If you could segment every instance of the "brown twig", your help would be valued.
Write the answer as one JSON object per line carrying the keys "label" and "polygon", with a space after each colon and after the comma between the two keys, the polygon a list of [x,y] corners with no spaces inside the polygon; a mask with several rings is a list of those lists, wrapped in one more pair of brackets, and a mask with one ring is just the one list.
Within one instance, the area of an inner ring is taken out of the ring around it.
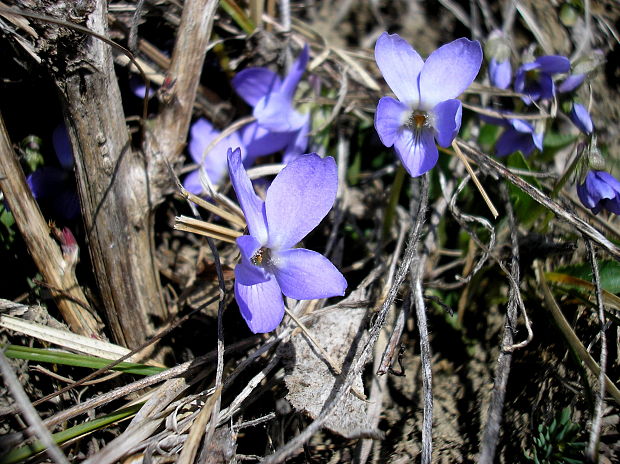
{"label": "brown twig", "polygon": [[598,310],[601,350],[599,364],[599,387],[596,398],[591,427],[586,454],[589,462],[594,463],[598,462],[598,452],[601,428],[602,417],[605,400],[605,390],[607,355],[607,344],[605,330],[606,323],[599,271],[595,250],[591,242],[588,238],[584,238],[589,257],[592,272]]}
{"label": "brown twig", "polygon": [[[495,458],[505,398],[512,357],[512,350],[507,349],[513,345],[513,334],[516,330],[519,290],[518,286],[510,286],[506,320],[499,357],[496,364],[494,385],[485,427],[481,445],[481,452],[479,460],[480,464],[492,464]],[[510,274],[515,282],[519,283],[519,248],[516,225],[512,207],[505,184],[501,184],[500,190],[504,199],[511,234],[511,247],[512,253]]]}
{"label": "brown twig", "polygon": [[263,462],[267,464],[281,463],[291,456],[319,430],[329,416],[329,412],[333,410],[343,399],[348,392],[369,358],[373,348],[385,323],[387,315],[408,272],[415,255],[420,238],[425,216],[422,212],[426,210],[427,199],[423,199],[420,205],[420,209],[415,216],[415,222],[410,231],[408,245],[392,286],[378,313],[370,330],[368,339],[359,354],[353,361],[346,372],[344,381],[335,385],[329,399],[324,406],[320,416],[298,435],[280,448],[272,455],[266,457]]}
{"label": "brown twig", "polygon": [[[433,413],[432,364],[432,356],[428,332],[428,327],[422,285],[427,254],[425,249],[421,252],[417,251],[410,267],[410,275],[412,286],[412,300],[415,312],[420,340],[420,347],[423,393],[424,402],[422,432],[421,464],[428,464],[432,463],[432,435]],[[429,180],[428,172],[421,180],[420,204],[418,208],[418,214],[425,215],[428,198]]]}

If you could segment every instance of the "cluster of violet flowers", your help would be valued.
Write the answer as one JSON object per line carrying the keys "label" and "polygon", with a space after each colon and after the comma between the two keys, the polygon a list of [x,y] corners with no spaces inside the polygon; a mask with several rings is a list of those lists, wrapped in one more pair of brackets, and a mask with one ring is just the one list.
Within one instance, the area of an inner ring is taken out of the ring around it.
{"label": "cluster of violet flowers", "polygon": [[311,129],[310,113],[302,114],[295,109],[293,100],[295,92],[309,60],[309,48],[305,46],[284,79],[268,68],[258,67],[248,68],[238,73],[232,80],[233,87],[237,93],[253,110],[254,121],[237,131],[225,136],[202,116],[191,125],[188,149],[190,156],[199,168],[187,175],[183,183],[184,187],[193,194],[200,195],[205,193],[205,181],[202,176],[206,175],[210,184],[217,185],[227,177],[227,150],[231,147],[238,147],[245,167],[251,166],[259,157],[279,152],[283,152],[283,162],[287,163],[305,152],[308,144],[308,135]]}
{"label": "cluster of violet flowers", "polygon": [[[256,67],[243,70],[234,77],[232,83],[235,90],[252,108],[255,120],[237,132],[225,136],[204,118],[198,119],[190,128],[189,154],[204,171],[213,185],[221,182],[228,174],[247,223],[248,234],[236,239],[242,258],[235,268],[235,297],[242,316],[253,333],[265,333],[274,330],[281,322],[285,313],[284,296],[299,300],[326,298],[343,295],[348,284],[341,272],[322,254],[295,246],[319,224],[333,206],[338,188],[337,166],[333,157],[322,158],[315,153],[304,154],[308,144],[308,135],[311,129],[310,114],[301,114],[294,108],[293,97],[309,60],[309,50],[306,45],[284,79],[267,68]],[[259,157],[273,153],[283,151],[283,161],[286,165],[269,186],[264,200],[257,195],[245,169]],[[184,187],[192,193],[202,194],[204,190],[200,171],[196,170],[184,178]]]}
{"label": "cluster of violet flowers", "polygon": [[[518,67],[513,76],[510,58],[511,52],[507,39],[500,32],[494,32],[485,46],[489,60],[488,73],[491,84],[501,89],[508,89],[512,82],[513,90],[521,95],[521,100],[526,107],[532,105],[548,105],[554,99],[568,100],[561,106],[567,110],[566,114],[585,139],[580,148],[578,155],[582,157],[577,164],[577,193],[581,202],[595,214],[605,209],[616,214],[620,213],[620,182],[605,170],[605,163],[596,145],[595,128],[588,110],[585,105],[575,98],[574,93],[586,80],[588,72],[594,69],[597,60],[585,58],[571,66],[569,59],[559,55],[547,55],[529,59]],[[544,125],[542,121],[536,125],[522,119],[514,118],[507,112],[505,118],[481,117],[484,121],[505,127],[504,131],[497,141],[495,148],[497,156],[505,156],[520,150],[525,156],[529,156],[535,149],[543,150]],[[562,76],[561,80],[556,82],[558,76]]]}
{"label": "cluster of violet flowers", "polygon": [[[332,157],[321,158],[315,153],[299,155],[305,150],[310,127],[309,116],[299,114],[293,107],[293,95],[308,60],[307,46],[284,79],[264,68],[252,68],[241,72],[233,80],[233,87],[252,108],[256,120],[239,133],[228,136],[216,145],[207,174],[217,181],[226,172],[220,161],[225,148],[228,172],[248,225],[249,234],[236,239],[242,259],[235,269],[235,295],[242,315],[253,332],[269,332],[279,325],[286,311],[281,294],[296,299],[310,299],[344,295],[347,281],[328,259],[313,251],[293,247],[326,216],[334,203],[337,187],[337,167]],[[394,149],[404,168],[413,177],[423,175],[436,165],[439,156],[437,144],[446,148],[451,145],[461,126],[462,104],[457,98],[469,87],[479,73],[483,55],[479,42],[461,38],[440,47],[423,60],[410,44],[396,34],[385,32],[378,38],[375,48],[376,63],[396,98],[387,96],[380,99],[375,115],[375,128],[383,144]],[[552,55],[539,57],[520,65],[514,76],[513,86],[524,105],[541,105],[555,98],[558,93],[573,92],[585,79],[585,74],[571,73],[556,87],[555,76],[568,74],[572,66],[566,56]],[[501,157],[520,150],[526,156],[542,148],[544,129],[507,114],[505,118],[486,118],[487,121],[506,128],[496,144],[496,154]],[[620,214],[620,182],[602,169],[588,171],[577,188],[580,200],[596,214],[603,208]],[[256,194],[244,168],[258,156],[284,149],[286,166],[269,187],[264,201]],[[499,88],[508,88],[513,78],[508,45],[491,54],[489,65],[489,78]],[[205,120],[198,120],[192,129],[190,152],[196,162],[201,162],[198,155],[219,135]],[[575,100],[568,115],[592,146],[594,127],[586,107]],[[189,175],[185,183],[196,185],[196,175]]]}

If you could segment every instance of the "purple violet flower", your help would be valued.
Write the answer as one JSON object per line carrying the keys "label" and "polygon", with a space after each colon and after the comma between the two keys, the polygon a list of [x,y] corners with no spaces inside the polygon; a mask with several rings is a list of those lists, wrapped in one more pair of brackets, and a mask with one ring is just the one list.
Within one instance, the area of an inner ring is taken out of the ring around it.
{"label": "purple violet flower", "polygon": [[485,55],[489,61],[488,68],[489,79],[492,85],[501,89],[506,89],[510,85],[512,77],[512,67],[510,61],[511,53],[510,42],[500,30],[493,30],[485,44]]}
{"label": "purple violet flower", "polygon": [[541,132],[536,132],[534,126],[522,120],[516,119],[508,119],[505,125],[506,129],[496,142],[496,156],[502,157],[518,151],[522,152],[524,156],[529,156],[536,148],[541,151],[543,150],[543,140],[544,134]]}
{"label": "purple violet flower", "polygon": [[509,59],[502,62],[498,62],[493,57],[489,62],[489,67],[488,71],[491,84],[496,87],[502,89],[506,89],[509,87],[512,77],[512,67]]}
{"label": "purple violet flower", "polygon": [[450,145],[460,129],[462,110],[461,102],[456,99],[473,81],[478,73],[482,59],[482,51],[479,42],[462,38],[445,45],[434,51],[425,62],[407,42],[396,34],[391,35],[385,32],[377,40],[375,48],[375,59],[387,83],[398,98],[384,97],[379,101],[375,116],[375,128],[383,144],[387,147],[393,146],[404,167],[412,177],[420,176],[435,166],[439,157],[435,141],[444,148]]}
{"label": "purple violet flower", "polygon": [[[224,138],[214,146],[205,154],[205,150],[210,146],[213,141],[221,135],[221,132],[215,129],[209,121],[202,117],[191,124],[188,151],[192,159],[196,164],[205,166],[203,167],[211,183],[215,185],[219,184],[225,176],[227,172],[227,152],[230,147],[240,147],[242,159],[245,159],[246,151],[242,143],[239,134],[235,132]],[[200,167],[186,176],[183,182],[184,188],[195,195],[200,195],[204,193],[204,189],[200,177]]]}
{"label": "purple violet flower", "polygon": [[55,153],[61,167],[51,166],[44,166],[31,173],[27,178],[27,182],[36,200],[40,202],[44,201],[50,204],[56,214],[64,219],[71,220],[77,217],[80,211],[79,202],[72,175],[74,162],[73,153],[65,125],[61,124],[52,132],[52,141]]}
{"label": "purple violet flower", "polygon": [[[139,98],[144,99],[146,95],[146,85],[141,76],[136,75],[132,75],[129,79],[129,86],[132,92],[135,96]],[[157,86],[151,85],[149,92],[149,99],[151,99],[155,94]]]}
{"label": "purple violet flower", "polygon": [[565,93],[570,92],[574,90],[580,86],[584,81],[586,77],[585,73],[581,74],[573,74],[568,76],[564,81],[559,84],[557,89],[559,93]]}
{"label": "purple violet flower", "polygon": [[570,61],[566,57],[558,55],[548,55],[539,57],[535,61],[523,64],[516,72],[514,87],[514,91],[524,94],[522,100],[528,105],[540,99],[550,99],[554,97],[555,93],[555,86],[552,76],[559,73],[567,73],[570,69]]}
{"label": "purple violet flower", "polygon": [[235,296],[242,315],[251,331],[255,333],[265,333],[274,330],[282,320],[284,313],[284,303],[282,295],[299,300],[324,298],[344,294],[347,284],[345,278],[328,259],[316,252],[301,248],[293,247],[318,225],[330,210],[335,200],[338,185],[336,164],[332,157],[321,158],[315,153],[300,156],[288,164],[275,178],[267,191],[265,202],[256,194],[242,164],[240,150],[228,150],[228,163],[231,181],[246,219],[249,234],[238,238],[237,243],[241,252],[241,260],[235,268]]}
{"label": "purple violet flower", "polygon": [[593,132],[594,128],[592,120],[588,111],[584,106],[578,103],[573,103],[573,106],[569,115],[570,119],[581,132],[587,135],[589,135]]}
{"label": "purple violet flower", "polygon": [[274,72],[266,68],[256,67],[246,69],[237,74],[232,80],[232,84],[236,91],[253,109],[253,116],[257,119],[242,130],[242,138],[248,154],[248,158],[253,160],[257,157],[273,153],[285,149],[285,163],[304,152],[307,146],[310,129],[310,115],[297,112],[293,106],[293,98],[298,84],[304,72],[309,59],[309,49],[307,44],[283,80]]}
{"label": "purple violet flower", "polygon": [[581,202],[595,214],[598,214],[603,208],[615,214],[620,215],[620,181],[610,174],[604,171],[595,171],[593,170],[588,172],[583,183],[577,186],[577,192]]}

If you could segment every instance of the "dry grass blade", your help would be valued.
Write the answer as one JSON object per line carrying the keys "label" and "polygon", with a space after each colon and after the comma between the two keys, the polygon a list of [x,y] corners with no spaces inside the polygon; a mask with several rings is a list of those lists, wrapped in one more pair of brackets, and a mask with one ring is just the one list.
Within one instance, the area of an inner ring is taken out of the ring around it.
{"label": "dry grass blade", "polygon": [[598,462],[599,454],[599,444],[601,432],[601,425],[604,405],[605,403],[605,386],[607,362],[607,340],[605,331],[606,325],[598,262],[597,262],[595,250],[590,240],[585,238],[586,246],[588,253],[591,266],[598,310],[600,342],[601,346],[600,351],[599,370],[599,388],[596,397],[591,427],[586,454],[590,462]]}
{"label": "dry grass blade", "polygon": [[174,229],[190,232],[197,234],[231,243],[235,243],[235,239],[243,235],[244,233],[220,226],[204,221],[185,216],[180,216],[175,218]]}
{"label": "dry grass blade", "polygon": [[472,147],[462,142],[458,142],[459,146],[467,152],[476,162],[480,166],[495,176],[500,176],[504,178],[528,195],[534,200],[574,227],[579,231],[598,244],[617,260],[620,261],[620,248],[610,241],[597,230],[556,201],[550,198],[538,189],[519,177],[515,175],[508,169],[487,155]]}
{"label": "dry grass blade", "polygon": [[497,445],[499,438],[499,434],[512,358],[512,350],[507,348],[513,347],[513,334],[516,330],[517,317],[519,305],[519,290],[518,283],[520,278],[519,271],[519,248],[515,218],[506,187],[502,184],[501,192],[505,203],[511,234],[511,249],[512,253],[510,270],[506,268],[506,272],[516,284],[510,287],[506,319],[501,345],[501,350],[496,364],[494,385],[490,404],[481,445],[481,450],[479,462],[485,464],[490,464],[494,462]]}
{"label": "dry grass blade", "polygon": [[195,195],[188,191],[179,184],[181,196],[194,203],[205,210],[217,215],[233,224],[234,224],[242,228],[242,229],[246,227],[246,223],[244,217],[237,214],[233,214],[222,208],[207,201],[202,198]]}
{"label": "dry grass blade", "polygon": [[469,162],[460,149],[455,139],[452,143],[452,146],[458,158],[462,161],[475,184],[494,217],[497,218],[499,214],[497,211],[488,195],[479,181]]}
{"label": "dry grass blade", "polygon": [[[559,329],[569,344],[577,353],[579,357],[585,364],[592,373],[596,376],[600,375],[601,370],[597,363],[584,346],[575,333],[570,324],[564,316],[547,283],[542,263],[537,262],[536,267],[537,275],[537,279],[543,294],[547,309],[551,312],[554,319]],[[616,403],[620,406],[620,390],[611,380],[607,375],[605,378],[605,386]]]}
{"label": "dry grass blade", "polygon": [[2,117],[0,115],[0,187],[9,206],[28,249],[35,263],[47,282],[54,288],[60,289],[71,297],[71,299],[64,297],[56,292],[51,292],[64,319],[74,332],[90,337],[100,338],[99,324],[92,314],[75,301],[84,302],[88,301],[75,277],[75,273],[67,271],[67,264],[61,252],[60,246],[50,237],[50,229],[41,212],[28,185],[17,156],[14,151]]}
{"label": "dry grass blade", "polygon": [[[7,329],[41,340],[83,353],[102,358],[111,359],[128,354],[131,351],[126,348],[110,343],[84,336],[78,335],[68,331],[54,328],[49,326],[15,317],[4,315],[0,315],[0,327]],[[137,357],[133,356],[126,359],[129,361],[138,361]]]}
{"label": "dry grass blade", "polygon": [[179,464],[190,464],[194,462],[201,440],[205,433],[205,429],[208,422],[212,415],[214,405],[221,393],[222,387],[220,386],[208,399],[192,426],[189,433],[177,462]]}

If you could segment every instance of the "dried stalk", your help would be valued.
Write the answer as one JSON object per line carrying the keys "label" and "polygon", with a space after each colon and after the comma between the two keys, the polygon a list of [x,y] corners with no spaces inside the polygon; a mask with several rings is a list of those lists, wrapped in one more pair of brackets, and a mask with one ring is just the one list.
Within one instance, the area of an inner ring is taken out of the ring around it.
{"label": "dried stalk", "polygon": [[511,366],[512,352],[509,348],[513,346],[513,334],[516,330],[517,314],[519,305],[517,300],[519,291],[518,284],[520,278],[519,271],[519,248],[516,225],[512,206],[505,185],[501,183],[501,192],[504,199],[511,237],[511,249],[512,253],[510,274],[518,286],[510,286],[506,320],[503,333],[500,352],[495,371],[495,379],[486,423],[481,445],[481,452],[479,460],[480,464],[492,464],[495,459],[495,454],[498,442],[507,385]]}
{"label": "dried stalk", "polygon": [[[424,250],[421,254],[418,250],[410,268],[410,275],[412,283],[412,301],[415,311],[420,339],[421,364],[424,402],[422,434],[421,464],[428,464],[432,463],[432,435],[433,413],[432,368],[432,356],[428,332],[428,327],[422,285],[427,254]],[[420,195],[420,205],[418,209],[424,217],[426,210],[426,203],[428,201],[429,173],[422,178],[422,185]]]}
{"label": "dried stalk", "polygon": [[[100,339],[99,330],[99,324],[93,315],[83,308],[87,300],[78,283],[75,274],[63,257],[59,246],[50,236],[50,229],[41,213],[28,185],[16,155],[13,150],[4,122],[0,115],[0,187],[9,206],[28,249],[37,267],[48,284],[53,288],[59,289],[72,298],[66,298],[56,292],[52,291],[52,295],[58,308],[66,322],[73,331],[84,336]],[[74,301],[84,302],[79,305]]]}
{"label": "dried stalk", "polygon": [[599,270],[595,251],[591,241],[585,238],[585,242],[588,253],[593,275],[593,282],[595,290],[598,312],[600,331],[600,338],[601,348],[599,364],[599,388],[596,397],[595,405],[586,453],[589,462],[598,462],[599,452],[598,450],[600,437],[602,417],[605,397],[605,388],[607,356],[607,344],[605,330],[606,325]]}
{"label": "dried stalk", "polygon": [[508,169],[489,156],[470,146],[462,142],[458,142],[460,147],[480,166],[495,176],[500,176],[510,182],[537,202],[574,227],[580,232],[603,248],[615,259],[620,261],[620,248],[611,242],[596,229],[568,210],[556,201],[550,198],[538,189],[514,174]]}

